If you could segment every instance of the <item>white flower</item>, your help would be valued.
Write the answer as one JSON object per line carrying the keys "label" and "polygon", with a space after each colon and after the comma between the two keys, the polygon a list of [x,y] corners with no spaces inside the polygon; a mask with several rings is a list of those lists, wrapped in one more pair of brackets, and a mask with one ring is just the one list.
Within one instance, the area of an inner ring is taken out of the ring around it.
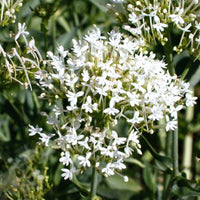
{"label": "white flower", "polygon": [[67,166],[71,163],[72,164],[73,163],[71,157],[70,159],[70,155],[69,151],[64,152],[66,153],[62,152],[61,155],[62,157],[58,160],[64,164],[62,165],[66,165]]}
{"label": "white flower", "polygon": [[139,139],[138,141],[139,136],[137,131],[133,130],[132,130],[130,134],[129,133],[128,141],[131,141],[136,144],[139,144]]}
{"label": "white flower", "polygon": [[164,111],[163,105],[156,105],[152,107],[151,110],[151,115],[148,116],[148,118],[153,120],[156,121],[154,120],[159,120],[163,118],[163,109]]}
{"label": "white flower", "polygon": [[134,24],[138,22],[140,18],[141,17],[138,17],[133,11],[130,15],[129,13],[129,21],[130,21]]}
{"label": "white flower", "polygon": [[73,127],[74,128],[69,128],[68,133],[70,134],[65,135],[66,140],[69,144],[76,145],[77,145],[78,141],[82,139],[84,136],[85,135],[77,135],[76,129]]}
{"label": "white flower", "polygon": [[187,93],[186,96],[186,106],[194,106],[192,105],[196,104],[197,97],[193,97],[190,93]]}
{"label": "white flower", "polygon": [[87,97],[87,102],[84,104],[82,104],[82,109],[84,109],[86,113],[89,113],[87,112],[92,113],[94,109],[96,112],[98,104],[96,103],[92,104],[92,100],[90,96]]}
{"label": "white flower", "polygon": [[133,118],[131,119],[127,119],[127,122],[134,124],[139,123],[145,119],[143,117],[139,117],[139,111],[136,111],[134,114]]}
{"label": "white flower", "polygon": [[74,104],[72,103],[74,102],[70,102],[70,106],[65,107],[68,109],[66,110],[73,111],[74,111],[78,109],[78,107]]}
{"label": "white flower", "polygon": [[38,133],[39,134],[41,134],[41,132],[43,129],[38,127],[38,126],[37,124],[35,129],[32,125],[29,125],[30,128],[28,129],[29,133],[29,136],[33,136]]}
{"label": "white flower", "polygon": [[91,165],[90,161],[89,160],[92,154],[91,152],[87,152],[86,156],[85,157],[83,156],[78,156],[78,160],[80,160],[79,164],[83,166],[84,167],[90,167]]}
{"label": "white flower", "polygon": [[55,106],[53,110],[56,116],[56,118],[64,112],[63,108],[56,105]]}
{"label": "white flower", "polygon": [[89,139],[87,136],[84,141],[78,141],[78,145],[79,144],[85,148],[89,150],[91,150],[90,146],[88,145]]}
{"label": "white flower", "polygon": [[163,23],[155,23],[157,24],[153,24],[153,28],[155,28],[159,33],[159,31],[163,32],[164,30],[164,28],[168,27],[168,25]]}
{"label": "white flower", "polygon": [[64,82],[65,80],[65,84],[73,89],[74,89],[74,86],[78,80],[78,77],[74,74],[72,72],[71,76],[70,74],[66,74],[65,77]]}
{"label": "white flower", "polygon": [[177,120],[174,119],[170,120],[168,115],[166,115],[166,131],[175,130],[177,127]]}
{"label": "white flower", "polygon": [[104,109],[103,113],[105,113],[109,115],[114,115],[120,112],[119,111],[119,110],[115,108],[114,109],[114,104],[115,102],[114,101],[110,101],[110,106],[108,108]]}
{"label": "white flower", "polygon": [[64,58],[67,56],[68,52],[66,49],[65,51],[63,46],[59,46],[57,49],[61,57]]}
{"label": "white flower", "polygon": [[134,152],[133,148],[132,148],[127,145],[126,146],[124,149],[125,154],[127,158],[131,155],[132,155],[133,150]]}
{"label": "white flower", "polygon": [[117,47],[119,44],[121,40],[122,34],[118,32],[116,32],[113,30],[108,34],[110,35],[109,40],[109,44],[112,46]]}
{"label": "white flower", "polygon": [[83,78],[83,81],[86,82],[90,79],[90,77],[88,71],[89,70],[84,69],[82,73],[81,74]]}
{"label": "white flower", "polygon": [[101,36],[101,32],[99,28],[95,26],[94,25],[94,29],[90,32],[89,33],[89,34],[84,37],[85,40],[94,45],[96,45],[100,44],[100,40],[102,40],[107,39],[103,36]]}
{"label": "white flower", "polygon": [[108,163],[105,168],[102,169],[102,172],[106,174],[105,175],[109,176],[114,175],[113,163],[112,165],[112,163]]}
{"label": "white flower", "polygon": [[123,163],[121,159],[119,160],[116,161],[118,162],[114,162],[113,165],[114,168],[117,169],[121,170],[126,169],[126,165]]}
{"label": "white flower", "polygon": [[24,35],[29,35],[29,32],[25,31],[26,29],[26,25],[27,24],[23,23],[24,24],[18,23],[18,32],[15,37],[15,41],[16,40],[21,36],[19,35],[26,36]]}
{"label": "white flower", "polygon": [[172,14],[170,15],[172,22],[173,22],[177,25],[182,24],[180,25],[184,24],[184,21],[182,17],[181,18],[182,13],[183,15],[184,9],[180,8],[176,8],[176,12],[179,12],[176,14]]}
{"label": "white flower", "polygon": [[113,158],[114,155],[113,146],[107,146],[106,148],[102,147],[100,149],[101,154],[103,155],[110,156],[108,157]]}
{"label": "white flower", "polygon": [[72,167],[70,170],[65,168],[61,169],[62,171],[63,172],[61,176],[64,177],[64,180],[68,180],[66,179],[72,180],[73,178],[73,173],[77,172],[76,171],[76,168]]}
{"label": "white flower", "polygon": [[139,104],[141,100],[139,98],[139,94],[137,94],[134,92],[127,92],[127,97],[128,95],[129,99],[130,104],[133,108],[135,105],[139,105]]}
{"label": "white flower", "polygon": [[119,110],[113,107],[108,107],[110,108],[107,108],[102,112],[107,114],[110,115],[114,115],[120,112],[119,111]]}
{"label": "white flower", "polygon": [[56,134],[47,135],[43,133],[38,134],[40,135],[39,139],[46,145],[44,146],[48,146],[49,144],[49,140]]}
{"label": "white flower", "polygon": [[118,137],[118,135],[116,131],[112,131],[111,137],[112,135],[113,139],[114,137],[113,146],[117,145],[117,146],[125,143],[127,139],[128,138],[122,137]]}
{"label": "white flower", "polygon": [[81,91],[77,93],[73,93],[75,92],[67,91],[69,92],[65,95],[69,98],[68,99],[72,105],[75,105],[77,102],[77,98],[83,96],[84,92],[82,91]]}

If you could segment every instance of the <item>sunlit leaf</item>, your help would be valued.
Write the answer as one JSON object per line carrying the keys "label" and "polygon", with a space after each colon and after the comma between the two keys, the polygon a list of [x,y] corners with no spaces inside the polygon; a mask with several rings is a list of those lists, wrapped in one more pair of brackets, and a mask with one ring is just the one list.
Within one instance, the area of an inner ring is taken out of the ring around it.
{"label": "sunlit leaf", "polygon": [[107,178],[106,179],[107,184],[108,184],[111,189],[121,190],[125,190],[129,191],[138,192],[142,189],[140,183],[135,180],[131,178],[130,177],[128,182],[124,182],[124,179],[118,175],[114,175],[112,176],[111,176]]}
{"label": "sunlit leaf", "polygon": [[145,166],[143,170],[143,178],[146,185],[154,194],[156,190],[156,181],[155,176],[152,172],[151,166],[150,166],[148,162],[145,162]]}
{"label": "sunlit leaf", "polygon": [[140,161],[134,158],[128,158],[124,160],[126,161],[125,162],[133,164],[138,166],[142,168],[144,168],[145,167],[143,163]]}

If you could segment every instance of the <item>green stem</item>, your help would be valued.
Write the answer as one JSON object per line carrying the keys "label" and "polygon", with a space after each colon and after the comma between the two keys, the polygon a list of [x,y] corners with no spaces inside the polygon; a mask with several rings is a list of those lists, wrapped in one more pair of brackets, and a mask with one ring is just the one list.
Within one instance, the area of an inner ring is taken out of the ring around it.
{"label": "green stem", "polygon": [[55,53],[56,47],[56,26],[55,19],[55,15],[53,15],[52,18],[52,35],[53,49],[53,53]]}
{"label": "green stem", "polygon": [[[192,157],[193,141],[193,133],[188,131],[184,139],[183,157],[183,169],[187,176],[187,178],[191,179],[192,175],[191,169],[192,163]],[[194,107],[190,106],[188,106],[186,110],[186,115],[185,119],[187,124],[187,130],[189,130],[189,124],[191,124],[191,122],[194,116]]]}
{"label": "green stem", "polygon": [[96,167],[93,167],[92,172],[92,178],[91,185],[90,198],[91,200],[96,196],[97,184],[98,177],[98,173],[95,168]]}
{"label": "green stem", "polygon": [[188,64],[187,63],[186,67],[183,72],[180,79],[183,80],[184,80],[189,71],[192,64],[192,63],[191,59]]}
{"label": "green stem", "polygon": [[45,57],[48,50],[48,19],[44,18],[42,18],[41,29],[42,33],[43,31],[44,37],[44,46],[45,44],[44,48],[45,52]]}
{"label": "green stem", "polygon": [[173,175],[176,176],[179,174],[178,158],[178,126],[177,129],[174,131],[173,136],[173,145],[172,143],[173,147],[172,149],[173,165]]}
{"label": "green stem", "polygon": [[168,40],[164,46],[165,54],[167,60],[169,73],[173,76],[175,73],[175,69],[173,63],[173,48],[171,42],[170,28],[171,26],[170,23],[168,29],[166,29],[166,32]]}
{"label": "green stem", "polygon": [[44,37],[45,47],[45,56],[46,56],[48,49],[48,38],[46,30],[44,33]]}
{"label": "green stem", "polygon": [[[174,133],[170,132],[168,133],[166,133],[166,141],[165,152],[167,156],[171,157],[172,153],[171,151],[172,141],[172,134]],[[168,174],[164,174],[164,191],[166,194],[169,183],[170,179],[170,175]],[[163,199],[165,199],[164,197]]]}

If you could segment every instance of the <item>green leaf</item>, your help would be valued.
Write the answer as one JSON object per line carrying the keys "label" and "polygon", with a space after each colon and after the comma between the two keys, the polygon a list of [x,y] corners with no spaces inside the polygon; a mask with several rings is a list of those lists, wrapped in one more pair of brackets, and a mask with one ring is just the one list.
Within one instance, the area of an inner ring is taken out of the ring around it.
{"label": "green leaf", "polygon": [[29,109],[31,109],[31,111],[34,107],[34,103],[33,99],[32,94],[31,92],[27,90],[26,92],[26,96],[27,102]]}
{"label": "green leaf", "polygon": [[134,158],[128,158],[124,160],[126,161],[125,162],[133,164],[138,166],[142,168],[144,168],[145,167],[143,163],[140,161]]}
{"label": "green leaf", "polygon": [[92,3],[100,9],[101,11],[106,12],[108,11],[106,10],[108,10],[106,6],[105,7],[106,4],[103,5],[102,0],[101,1],[95,0],[90,0],[91,4]]}
{"label": "green leaf", "polygon": [[196,196],[200,196],[200,185],[197,185],[197,183],[193,181],[189,180],[188,180],[185,178],[181,176],[177,176],[179,177],[175,177],[171,182],[171,184],[170,186],[172,195],[174,195],[180,197]]}
{"label": "green leaf", "polygon": [[145,166],[143,170],[143,178],[146,185],[154,194],[156,191],[156,180],[155,175],[153,175],[151,168],[148,162],[145,162]]}
{"label": "green leaf", "polygon": [[6,115],[1,115],[0,118],[0,141],[7,142],[9,142],[11,139],[10,131],[9,126],[9,117]]}
{"label": "green leaf", "polygon": [[111,199],[126,200],[130,200],[131,198],[132,195],[133,197],[134,192],[130,191],[124,191],[126,190],[122,191],[122,190],[111,189],[108,187],[104,185],[103,186],[101,185],[99,186],[98,187],[98,192],[97,190],[98,195],[99,195],[104,199]]}
{"label": "green leaf", "polygon": [[62,46],[66,47],[64,48],[69,48],[71,44],[72,39],[76,36],[77,32],[77,28],[76,27],[72,27],[74,28],[71,28],[70,32],[63,34],[58,37],[57,42],[58,44],[62,44]]}
{"label": "green leaf", "polygon": [[191,88],[195,87],[200,80],[200,64],[198,68],[196,71],[192,77],[191,76],[190,82],[190,86]]}
{"label": "green leaf", "polygon": [[125,190],[134,192],[138,192],[142,189],[139,183],[134,180],[130,178],[128,182],[124,182],[124,179],[120,176],[116,174],[116,175],[111,176],[107,178],[106,177],[106,182],[111,189],[120,190]]}
{"label": "green leaf", "polygon": [[54,180],[54,185],[57,186],[58,186],[61,180],[61,169],[63,168],[63,164],[61,163],[60,162],[55,172],[53,180]]}
{"label": "green leaf", "polygon": [[22,8],[23,12],[21,12],[23,17],[25,17],[30,14],[31,10],[31,9],[35,9],[37,5],[38,6],[40,2],[39,0],[31,0],[27,1],[23,6],[23,10]]}
{"label": "green leaf", "polygon": [[21,104],[24,104],[26,95],[26,91],[24,90],[20,90],[18,94],[18,99]]}
{"label": "green leaf", "polygon": [[157,153],[148,141],[143,135],[142,137],[144,140],[146,144],[149,151],[156,160],[156,164],[159,169],[167,173],[171,174],[172,172],[173,166],[171,158],[166,156],[161,155]]}
{"label": "green leaf", "polygon": [[88,185],[82,183],[77,179],[75,175],[74,174],[72,182],[76,185],[78,189],[86,193],[87,194],[89,194],[90,188]]}

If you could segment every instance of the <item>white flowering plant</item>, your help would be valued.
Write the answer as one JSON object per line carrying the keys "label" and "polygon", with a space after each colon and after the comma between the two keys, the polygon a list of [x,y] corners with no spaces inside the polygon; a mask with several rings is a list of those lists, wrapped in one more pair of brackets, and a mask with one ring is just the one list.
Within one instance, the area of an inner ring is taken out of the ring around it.
{"label": "white flowering plant", "polygon": [[[26,195],[27,191],[23,187],[33,185],[37,195],[30,191],[30,199],[43,198],[52,199],[56,198],[79,199],[87,195],[86,199],[144,199],[160,199],[164,200],[185,198],[199,195],[198,157],[195,163],[196,181],[192,181],[191,158],[193,154],[197,155],[199,137],[193,134],[199,131],[199,114],[194,112],[194,106],[198,110],[197,90],[193,91],[194,82],[184,80],[184,73],[181,77],[175,73],[174,55],[188,49],[198,62],[199,54],[198,48],[199,27],[199,6],[198,1],[149,1],[113,0],[69,1],[67,5],[65,0],[56,1],[43,0],[31,5],[31,14],[27,15],[27,9],[32,1],[26,1],[23,17],[27,17],[26,23],[17,23],[18,33],[9,32],[14,43],[1,42],[0,47],[0,91],[5,88],[0,97],[2,117],[0,115],[0,139],[8,144],[0,147],[6,151],[0,157],[1,164],[9,145],[18,152],[21,148],[27,150],[29,144],[24,145],[27,134],[23,134],[24,123],[29,133],[31,144],[35,144],[35,140],[39,140],[39,145],[46,147],[45,154],[37,153],[37,157],[44,166],[49,165],[50,181],[56,185],[48,195],[42,187],[44,182],[49,187],[46,172],[44,177],[36,168],[39,162],[30,163],[27,182],[23,182],[23,175],[12,182],[22,182],[23,188],[17,194]],[[110,27],[111,17],[107,20],[105,12],[108,7],[122,23],[120,27],[116,28]],[[12,1],[1,1],[2,25],[12,4]],[[152,51],[152,43],[162,45],[164,49],[159,49],[159,53]],[[22,92],[14,87],[17,82],[29,89]],[[14,133],[18,126],[20,131],[11,139],[9,128]],[[194,78],[196,84],[199,79],[197,70]],[[178,148],[178,143],[181,139],[183,144],[183,148]],[[0,189],[4,182],[0,173]],[[172,42],[174,34],[179,40]],[[97,26],[89,27],[96,20]],[[16,118],[6,117],[5,112]],[[79,35],[79,40],[71,39]],[[91,13],[85,17],[86,10]],[[106,7],[103,3],[111,2]],[[194,137],[194,145],[190,144]],[[183,165],[178,166],[183,159]],[[102,8],[102,12],[97,11]],[[41,116],[36,115],[41,112]],[[61,186],[61,190],[56,187]],[[72,42],[73,46],[69,48]]]}
{"label": "white flowering plant", "polygon": [[[152,134],[159,128],[162,128],[168,131],[177,129],[177,112],[187,106],[191,106],[195,104],[196,97],[192,97],[189,84],[179,79],[176,75],[171,76],[167,70],[164,62],[155,59],[155,55],[152,53],[146,55],[142,53],[144,43],[143,40],[137,40],[122,34],[115,30],[108,33],[108,37],[103,36],[99,28],[96,27],[82,38],[84,40],[74,41],[72,52],[66,51],[62,45],[57,48],[58,53],[56,56],[51,52],[47,52],[48,58],[45,69],[38,70],[35,75],[38,85],[43,91],[40,96],[41,98],[48,99],[50,103],[55,102],[55,106],[50,114],[43,112],[42,115],[46,116],[46,123],[52,126],[55,131],[49,135],[41,128],[30,125],[29,131],[29,135],[33,136],[37,134],[42,143],[53,148],[61,149],[61,156],[59,160],[63,164],[62,175],[65,179],[73,180],[73,177],[77,174],[92,166],[96,171],[108,177],[117,174],[123,177],[125,181],[128,181],[128,177],[121,174],[121,170],[126,168],[124,161],[131,156],[134,151],[142,155],[140,137],[144,132]],[[128,124],[128,131],[127,135],[120,135],[115,128],[117,122],[122,119]],[[161,127],[158,123],[163,118],[165,122]]]}

